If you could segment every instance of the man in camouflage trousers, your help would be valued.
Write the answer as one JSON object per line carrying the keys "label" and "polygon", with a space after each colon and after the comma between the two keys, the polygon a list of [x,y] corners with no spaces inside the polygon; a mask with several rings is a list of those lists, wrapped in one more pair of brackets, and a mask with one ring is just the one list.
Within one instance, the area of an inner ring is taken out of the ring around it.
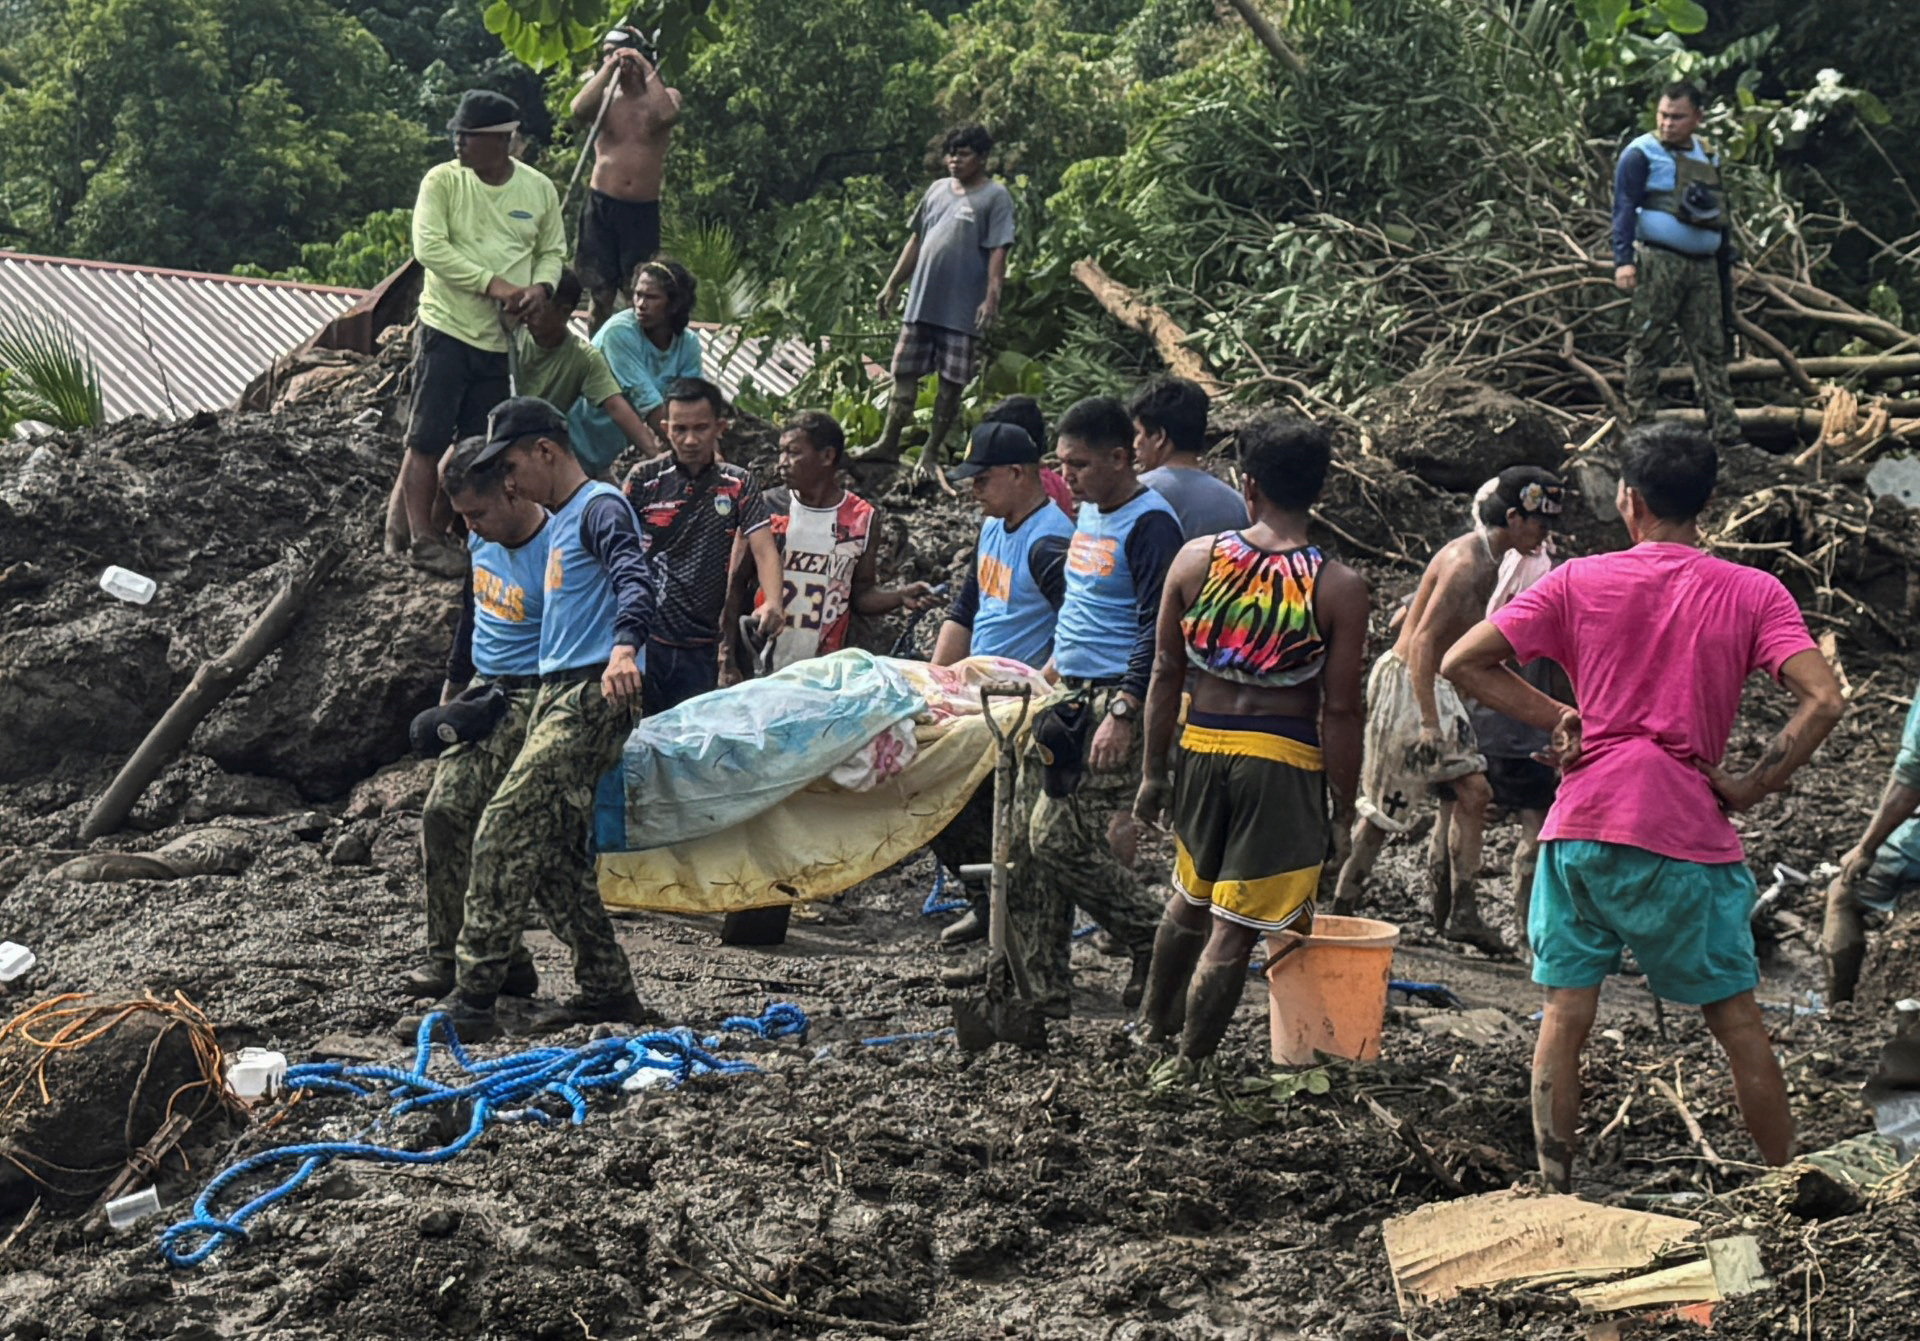
{"label": "man in camouflage trousers", "polygon": [[1668,87],[1658,103],[1657,130],[1639,136],[1622,152],[1616,170],[1612,234],[1616,288],[1632,296],[1625,385],[1628,412],[1634,422],[1650,421],[1657,409],[1658,371],[1671,353],[1675,335],[1688,354],[1712,438],[1721,445],[1740,440],[1741,435],[1728,370],[1727,307],[1724,296],[1730,242],[1718,158],[1695,133],[1703,118],[1700,90],[1686,82]]}
{"label": "man in camouflage trousers", "polygon": [[1139,1005],[1162,910],[1127,863],[1116,857],[1107,835],[1116,821],[1128,823],[1143,757],[1139,713],[1151,669],[1164,576],[1182,541],[1178,518],[1161,495],[1139,483],[1134,471],[1132,422],[1123,407],[1109,398],[1089,398],[1068,409],[1056,428],[1058,461],[1079,506],[1068,550],[1064,596],[1056,624],[1052,664],[1060,687],[1036,705],[1021,761],[1015,815],[1026,817],[1024,843],[1015,844],[1008,922],[1044,1012],[1060,1019],[1071,1013],[1071,909],[1078,904],[1130,954],[1133,968],[1121,1001],[1129,1009]]}
{"label": "man in camouflage trousers", "polygon": [[654,588],[632,507],[614,486],[589,479],[570,449],[565,415],[542,400],[520,396],[496,406],[476,470],[492,462],[510,494],[549,508],[538,647],[539,686],[530,705],[525,737],[484,810],[474,833],[469,879],[455,951],[456,991],[444,1007],[463,1042],[499,1036],[493,1005],[504,988],[530,902],[571,952],[577,995],[536,1015],[527,1027],[535,1033],[578,1023],[643,1023],[652,1018],[639,1001],[628,962],[593,882],[587,846],[596,783],[618,762],[638,706],[643,674],[639,659],[654,612]]}
{"label": "man in camouflage trousers", "polygon": [[[440,752],[422,816],[422,850],[426,903],[426,962],[400,980],[410,995],[439,998],[454,989],[456,942],[463,923],[474,828],[523,744],[538,684],[538,642],[547,551],[546,510],[530,499],[508,497],[497,472],[476,471],[473,464],[486,442],[476,435],[449,449],[440,466],[441,486],[469,530],[470,577],[449,657],[443,707],[471,685],[496,687],[504,693],[504,711],[490,731],[474,740],[463,739]],[[538,976],[524,947],[517,944],[501,990],[508,995],[533,996]]]}

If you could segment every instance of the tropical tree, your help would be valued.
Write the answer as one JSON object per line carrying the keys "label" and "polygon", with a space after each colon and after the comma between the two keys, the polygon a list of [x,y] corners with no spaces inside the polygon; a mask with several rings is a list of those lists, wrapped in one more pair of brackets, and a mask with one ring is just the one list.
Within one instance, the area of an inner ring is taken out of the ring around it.
{"label": "tropical tree", "polygon": [[380,46],[360,24],[319,0],[45,0],[28,23],[8,27],[0,64],[23,72],[22,82],[0,89],[0,227],[41,251],[218,271],[245,260],[271,266],[291,263],[301,242],[335,235],[370,212],[408,198],[427,161],[427,139],[415,121],[392,109],[393,70]]}

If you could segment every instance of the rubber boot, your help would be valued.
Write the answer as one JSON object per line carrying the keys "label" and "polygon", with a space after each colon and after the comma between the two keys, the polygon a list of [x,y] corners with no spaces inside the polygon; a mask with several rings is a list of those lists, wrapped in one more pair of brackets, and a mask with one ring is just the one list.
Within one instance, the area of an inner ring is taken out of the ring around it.
{"label": "rubber boot", "polygon": [[962,916],[939,932],[938,942],[942,949],[953,949],[985,939],[989,933],[990,919],[990,900],[985,897],[976,897]]}
{"label": "rubber boot", "polygon": [[[429,963],[403,974],[398,984],[408,995],[420,998],[442,998],[452,993],[457,982],[453,963]],[[521,998],[531,998],[537,994],[539,983],[537,971],[529,958],[511,962],[501,988],[501,994]]]}
{"label": "rubber boot", "polygon": [[404,1017],[396,1022],[394,1036],[410,1044],[417,1039],[419,1028],[427,1016],[435,1012],[445,1012],[456,1036],[463,1045],[492,1041],[503,1034],[496,1017],[492,998],[469,997],[455,993],[435,1003],[428,1011]]}

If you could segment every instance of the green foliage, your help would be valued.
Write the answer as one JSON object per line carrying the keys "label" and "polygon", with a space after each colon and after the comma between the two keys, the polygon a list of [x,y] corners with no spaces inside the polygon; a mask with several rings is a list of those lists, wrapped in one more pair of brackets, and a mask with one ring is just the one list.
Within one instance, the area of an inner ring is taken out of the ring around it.
{"label": "green foliage", "polygon": [[676,227],[665,233],[661,254],[678,260],[697,280],[694,320],[741,327],[751,321],[765,293],[765,282],[752,270],[732,231],[723,224],[711,223],[688,228]]}
{"label": "green foliage", "polygon": [[1125,141],[1120,119],[1122,72],[1112,55],[1115,41],[1110,35],[1079,32],[1070,28],[1072,6],[1060,0],[980,0],[950,24],[951,46],[934,68],[935,103],[947,125],[981,123],[996,137],[994,158],[1002,174],[1022,174],[1033,188],[1027,199],[1034,203],[1055,189],[1065,168],[1082,159],[1118,153]]}
{"label": "green foliage", "polygon": [[223,271],[242,259],[266,265],[288,265],[302,239],[332,236],[373,210],[409,197],[426,160],[424,134],[387,104],[393,70],[379,44],[356,22],[319,0],[48,0],[31,22],[9,28],[0,64],[21,70],[23,81],[0,92],[0,180],[5,183],[3,226],[29,248],[67,254]]}
{"label": "green foliage", "polygon": [[98,372],[93,361],[64,317],[16,309],[0,311],[0,432],[10,433],[16,422],[36,421],[64,431],[100,425],[104,416]]}
{"label": "green foliage", "polygon": [[481,16],[488,32],[496,34],[510,53],[535,71],[591,57],[602,36],[617,23],[630,22],[647,34],[656,34],[660,53],[681,53],[721,36],[715,18],[726,11],[728,0],[490,0]]}
{"label": "green foliage", "polygon": [[878,174],[899,194],[924,175],[929,144],[941,126],[927,95],[932,67],[943,47],[943,30],[910,0],[732,0],[717,18],[718,36],[693,53],[691,70],[676,81],[685,98],[671,170],[680,207],[695,218],[724,221],[747,246],[758,253],[779,207],[807,201],[853,176]]}
{"label": "green foliage", "polygon": [[289,281],[370,289],[411,258],[411,208],[377,211],[330,243],[311,243],[300,246],[298,264],[277,272],[246,264],[235,267],[235,274]]}

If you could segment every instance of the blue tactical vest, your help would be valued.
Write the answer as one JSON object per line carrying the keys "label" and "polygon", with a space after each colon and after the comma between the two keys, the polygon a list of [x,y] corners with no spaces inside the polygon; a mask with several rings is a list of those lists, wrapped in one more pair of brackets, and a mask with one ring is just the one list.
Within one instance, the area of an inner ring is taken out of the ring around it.
{"label": "blue tactical vest", "polygon": [[1153,511],[1178,519],[1173,509],[1157,491],[1144,487],[1139,494],[1116,510],[1105,514],[1091,501],[1079,505],[1074,533],[1070,542],[1066,572],[1065,599],[1056,624],[1054,663],[1060,675],[1091,679],[1119,677],[1126,673],[1139,628],[1136,606],[1136,582],[1126,554],[1126,539],[1139,520]]}
{"label": "blue tactical vest", "polygon": [[[1682,222],[1673,212],[1672,202],[1677,183],[1677,172],[1673,153],[1651,131],[1633,140],[1627,148],[1639,150],[1647,160],[1649,167],[1645,198],[1637,210],[1636,236],[1641,240],[1694,256],[1712,256],[1719,250],[1724,234],[1719,230],[1696,227]],[[1718,167],[1718,157],[1705,151],[1696,136],[1693,146],[1684,152],[1686,157]]]}
{"label": "blue tactical vest", "polygon": [[1044,665],[1053,647],[1056,613],[1032,575],[1030,557],[1035,545],[1045,539],[1071,536],[1075,524],[1050,501],[1044,503],[1009,533],[1002,518],[987,518],[980,531],[975,564],[979,599],[971,632],[970,653],[1007,657],[1037,668]]}

